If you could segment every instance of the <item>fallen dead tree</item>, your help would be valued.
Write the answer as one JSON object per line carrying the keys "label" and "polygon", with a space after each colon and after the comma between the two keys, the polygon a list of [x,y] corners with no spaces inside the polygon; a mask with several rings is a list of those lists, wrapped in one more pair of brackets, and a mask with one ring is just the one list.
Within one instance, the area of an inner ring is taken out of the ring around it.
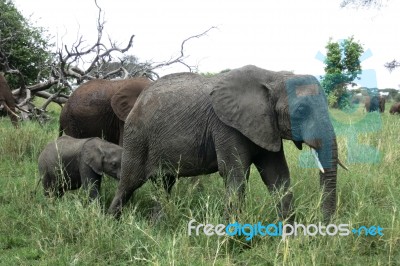
{"label": "fallen dead tree", "polygon": [[[188,68],[188,71],[197,70],[196,66],[191,66],[184,62],[187,57],[184,53],[184,49],[185,43],[194,38],[199,38],[207,34],[213,27],[200,34],[194,35],[186,39],[181,43],[180,52],[178,56],[167,61],[158,63],[141,63],[133,56],[125,55],[132,47],[135,35],[130,35],[129,40],[126,45],[121,47],[109,37],[105,39],[103,31],[105,24],[104,15],[100,6],[94,1],[98,9],[97,28],[97,38],[93,44],[88,45],[83,36],[81,36],[71,45],[62,45],[54,54],[52,63],[46,67],[50,68],[49,75],[41,78],[36,84],[26,84],[23,73],[18,69],[12,66],[8,59],[7,53],[1,50],[1,39],[0,42],[0,66],[7,75],[14,75],[18,78],[20,86],[12,91],[17,103],[17,107],[21,112],[22,119],[36,119],[40,121],[44,121],[48,118],[46,114],[46,109],[52,101],[62,106],[67,101],[70,93],[79,85],[89,80],[98,79],[123,79],[140,76],[145,76],[153,80],[159,77],[155,70],[174,64],[181,64]],[[36,101],[33,101],[36,96],[46,100],[38,106]]]}

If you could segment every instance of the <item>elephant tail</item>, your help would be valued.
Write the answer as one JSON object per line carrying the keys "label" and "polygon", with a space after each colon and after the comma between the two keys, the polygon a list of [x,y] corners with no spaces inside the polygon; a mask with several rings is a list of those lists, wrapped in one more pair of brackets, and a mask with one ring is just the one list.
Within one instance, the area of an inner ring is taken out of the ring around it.
{"label": "elephant tail", "polygon": [[64,128],[63,128],[61,123],[60,122],[59,129],[59,135],[57,136],[61,137],[62,136],[64,132]]}
{"label": "elephant tail", "polygon": [[66,127],[66,122],[68,114],[67,106],[65,105],[61,107],[61,110],[59,120],[59,132],[58,137],[61,137],[65,131]]}

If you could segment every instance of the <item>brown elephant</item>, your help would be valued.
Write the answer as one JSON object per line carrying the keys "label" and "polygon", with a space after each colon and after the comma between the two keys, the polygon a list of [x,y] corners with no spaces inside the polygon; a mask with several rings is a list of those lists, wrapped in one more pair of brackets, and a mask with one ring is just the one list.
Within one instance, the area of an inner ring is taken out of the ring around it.
{"label": "brown elephant", "polygon": [[378,109],[380,113],[384,113],[385,109],[386,99],[382,96],[371,96],[373,97],[367,96],[365,102],[365,107],[367,112],[371,112],[378,111]]}
{"label": "brown elephant", "polygon": [[76,89],[71,95],[69,99],[62,109],[60,116],[60,137],[63,132],[67,135],[77,138],[99,137],[115,144],[122,144],[122,137],[125,118],[135,103],[137,98],[145,87],[149,86],[150,82],[147,78],[133,78],[124,80],[106,80],[98,79],[89,81]]}
{"label": "brown elephant", "polygon": [[4,73],[0,72],[0,106],[4,107],[5,111],[10,118],[13,125],[16,127],[18,126],[18,121],[19,117],[16,113],[16,103],[9,86],[4,76]]}
{"label": "brown elephant", "polygon": [[395,102],[397,103],[394,103],[390,109],[390,114],[393,114],[400,113],[400,102]]}

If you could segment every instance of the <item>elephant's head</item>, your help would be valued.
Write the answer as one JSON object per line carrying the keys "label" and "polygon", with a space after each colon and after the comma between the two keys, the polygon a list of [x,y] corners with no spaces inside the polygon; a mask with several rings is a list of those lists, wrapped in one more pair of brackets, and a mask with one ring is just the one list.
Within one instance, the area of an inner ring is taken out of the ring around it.
{"label": "elephant's head", "polygon": [[122,147],[97,138],[91,138],[84,144],[81,153],[82,163],[84,163],[92,169],[96,174],[101,175],[104,173],[117,179],[121,178],[120,177],[121,164],[122,152]]}
{"label": "elephant's head", "polygon": [[120,88],[116,92],[111,99],[111,106],[114,112],[121,121],[125,121],[126,118],[133,107],[136,101],[143,89],[147,87],[151,82],[146,78],[137,78],[132,82],[131,80],[127,80],[127,82],[121,84]]}
{"label": "elephant's head", "polygon": [[323,204],[323,209],[326,219],[334,213],[336,202],[336,181],[338,160],[336,139],[333,127],[329,117],[327,101],[324,93],[319,83],[315,77],[308,75],[295,75],[288,72],[275,72],[262,69],[252,66],[247,66],[242,68],[234,70],[222,75],[211,93],[212,103],[217,116],[226,124],[237,129],[256,144],[269,151],[278,152],[282,147],[281,139],[288,139],[293,141],[297,147],[301,150],[303,142],[317,151],[321,172],[321,185],[325,188],[326,198]]}

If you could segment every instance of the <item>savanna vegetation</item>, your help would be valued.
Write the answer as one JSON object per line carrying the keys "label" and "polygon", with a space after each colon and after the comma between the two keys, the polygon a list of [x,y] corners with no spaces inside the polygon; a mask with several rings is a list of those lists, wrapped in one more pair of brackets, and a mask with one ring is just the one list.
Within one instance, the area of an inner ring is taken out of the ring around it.
{"label": "savanna vegetation", "polygon": [[[222,178],[217,174],[193,178],[179,178],[169,199],[163,189],[151,182],[146,183],[134,196],[126,207],[120,220],[116,220],[105,213],[113,198],[117,183],[112,178],[104,178],[100,201],[89,202],[85,190],[69,191],[61,200],[44,197],[37,166],[37,159],[45,144],[58,136],[58,120],[60,107],[50,101],[68,97],[65,93],[70,84],[61,78],[67,77],[79,85],[85,76],[98,77],[133,76],[145,73],[152,76],[156,68],[175,63],[183,63],[183,44],[194,36],[182,42],[181,56],[158,65],[138,62],[135,57],[126,57],[118,63],[113,60],[99,60],[83,71],[76,67],[81,60],[81,55],[88,51],[79,49],[77,54],[71,53],[80,47],[80,42],[65,49],[50,53],[48,49],[53,46],[45,35],[44,29],[34,27],[21,16],[10,1],[4,0],[0,2],[1,13],[0,68],[7,72],[9,81],[14,89],[20,87],[25,93],[16,92],[19,104],[32,101],[40,109],[46,109],[50,119],[46,123],[40,124],[34,121],[23,121],[18,129],[14,128],[7,117],[0,117],[0,265],[138,265],[142,264],[167,265],[400,265],[400,168],[398,162],[400,155],[400,116],[374,113],[366,114],[361,104],[358,108],[331,109],[331,113],[338,139],[341,160],[349,167],[349,172],[339,168],[337,212],[332,224],[349,224],[351,228],[378,226],[383,227],[383,236],[350,235],[346,236],[293,236],[288,238],[255,236],[251,241],[246,241],[244,236],[229,237],[225,236],[188,236],[188,222],[194,218],[198,223],[227,224],[224,215],[224,186]],[[295,221],[306,225],[319,223],[322,219],[320,210],[321,200],[318,171],[311,167],[313,163],[307,147],[301,152],[290,142],[284,142],[285,150],[292,177],[291,187],[295,196]],[[252,171],[246,190],[246,201],[239,219],[241,223],[275,223],[279,221],[276,205],[282,195],[271,195],[256,171]],[[363,6],[381,2],[372,0],[343,0],[342,7],[352,4]],[[33,84],[39,80],[48,93],[42,94]],[[27,53],[23,48],[31,48],[28,44],[40,48],[38,53]],[[93,46],[93,50],[99,52],[98,47],[103,47],[99,31],[99,40]],[[394,60],[387,66],[390,70],[398,67],[398,62]],[[38,100],[35,96],[43,97],[51,100]],[[10,25],[20,30],[9,31]],[[130,49],[130,43],[120,50]],[[117,47],[105,47],[104,52]],[[28,58],[26,54],[33,54],[36,58]],[[33,71],[26,66],[38,66]],[[54,67],[44,71],[43,66]],[[100,19],[98,27],[105,25]],[[53,64],[48,63],[50,59],[56,59]],[[345,79],[337,83],[354,81]],[[360,53],[352,59],[357,61]],[[336,48],[336,56],[341,52]]]}
{"label": "savanna vegetation", "polygon": [[[339,135],[340,158],[349,168],[349,172],[339,168],[338,179],[338,205],[334,224],[348,224],[352,227],[380,225],[383,229],[383,236],[350,235],[346,236],[292,236],[283,241],[280,237],[256,236],[250,241],[246,241],[244,236],[188,236],[187,223],[194,218],[198,223],[227,224],[223,216],[225,191],[222,178],[215,174],[197,179],[187,178],[179,179],[168,200],[163,189],[149,182],[139,189],[125,209],[122,218],[117,221],[105,213],[114,195],[116,183],[112,178],[104,178],[100,201],[89,203],[83,190],[69,192],[61,199],[51,199],[44,197],[41,184],[37,187],[38,181],[37,158],[44,145],[57,137],[59,105],[49,105],[52,120],[42,126],[32,121],[21,123],[20,128],[15,130],[7,118],[0,119],[0,265],[132,265],[143,264],[166,265],[397,265],[400,261],[400,185],[398,161],[400,155],[399,116],[378,113],[366,114],[362,107],[347,113],[335,109],[331,110],[336,131]],[[308,158],[308,147],[302,153],[290,142],[285,142],[286,155],[292,175],[292,189],[295,194],[296,222],[306,224],[318,224],[322,219],[320,211],[321,194],[317,169],[303,167]],[[258,175],[257,170],[252,172],[246,190],[246,201],[239,219],[240,223],[277,223],[279,220],[275,206],[280,196],[270,194]],[[157,200],[161,206],[162,212],[154,216]]]}

